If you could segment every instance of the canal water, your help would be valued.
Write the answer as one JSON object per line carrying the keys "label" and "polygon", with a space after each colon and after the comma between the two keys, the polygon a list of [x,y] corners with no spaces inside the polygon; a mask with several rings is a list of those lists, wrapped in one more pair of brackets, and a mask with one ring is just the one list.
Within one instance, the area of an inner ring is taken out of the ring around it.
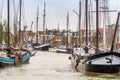
{"label": "canal water", "polygon": [[3,68],[0,69],[0,80],[120,80],[120,75],[103,75],[87,74],[79,72],[77,72],[72,68],[70,60],[69,59],[68,60],[69,54],[65,54],[50,52],[43,52],[39,51],[39,53],[38,51],[34,57],[31,57],[30,62],[28,64],[20,65],[15,67],[15,66]]}

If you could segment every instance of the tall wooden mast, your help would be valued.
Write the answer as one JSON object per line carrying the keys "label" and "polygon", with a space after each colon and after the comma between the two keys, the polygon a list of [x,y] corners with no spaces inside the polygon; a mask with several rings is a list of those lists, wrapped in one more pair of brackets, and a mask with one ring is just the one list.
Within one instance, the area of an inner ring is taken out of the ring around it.
{"label": "tall wooden mast", "polygon": [[85,1],[85,5],[86,11],[85,10],[86,19],[86,46],[88,46],[88,0]]}
{"label": "tall wooden mast", "polygon": [[58,43],[57,47],[59,48],[60,43],[59,40],[60,33],[59,30],[59,22],[58,24],[57,35],[57,45]]}
{"label": "tall wooden mast", "polygon": [[[91,23],[93,20],[92,21],[93,17],[91,12],[93,7],[92,4],[92,0],[90,0],[89,9],[89,13],[88,11],[89,15],[89,42],[91,42],[91,31],[92,27],[91,29]],[[89,43],[89,45],[90,45],[90,44]]]}
{"label": "tall wooden mast", "polygon": [[73,10],[78,17],[78,36],[77,43],[80,44],[81,44],[82,40],[81,33],[81,1],[79,1],[79,13],[77,13],[73,8]]}
{"label": "tall wooden mast", "polygon": [[99,39],[98,35],[99,27],[99,11],[98,13],[99,5],[99,0],[96,0],[96,53],[98,53],[99,45],[98,39]]}
{"label": "tall wooden mast", "polygon": [[[105,27],[106,22],[105,18],[106,20],[106,12],[103,13],[104,18],[103,16],[103,43],[105,50],[106,48],[106,27],[105,29],[106,25]],[[103,11],[105,11],[107,8],[105,4],[105,1],[104,3],[104,7],[102,7],[103,9]]]}
{"label": "tall wooden mast", "polygon": [[81,40],[82,42],[81,37],[81,1],[79,1],[79,23],[78,21],[79,25],[79,34],[78,32],[79,36],[79,43],[81,46]]}
{"label": "tall wooden mast", "polygon": [[8,0],[7,6],[8,8],[8,15],[7,13],[8,17],[8,24],[7,22],[8,30],[8,46],[10,46],[10,15],[9,17],[10,13],[10,0]]}
{"label": "tall wooden mast", "polygon": [[19,22],[19,45],[20,47],[21,37],[21,17],[22,5],[22,0],[20,0],[20,9]]}
{"label": "tall wooden mast", "polygon": [[[105,22],[105,18],[107,17],[105,15],[107,12],[116,12],[116,10],[108,10],[108,7],[107,7],[108,5],[107,5],[107,2],[105,6],[105,2],[104,3],[103,7],[100,7],[103,8],[103,10],[99,10],[99,0],[96,0],[96,11],[91,11],[91,12],[96,12],[96,53],[98,51],[98,48],[99,48],[99,36],[98,36],[99,35],[98,32],[99,32],[99,13],[104,13],[104,19],[103,19],[103,43],[104,43],[104,48],[106,48],[106,35],[105,32],[107,31],[105,30],[105,25],[104,25],[106,22]],[[105,1],[105,0],[104,0]],[[107,1],[107,0],[106,1]]]}
{"label": "tall wooden mast", "polygon": [[67,13],[67,43],[66,47],[68,47],[68,33],[69,21],[69,10]]}
{"label": "tall wooden mast", "polygon": [[46,18],[45,20],[46,16],[46,3],[44,1],[44,8],[43,21],[43,45],[45,42],[45,26]]}
{"label": "tall wooden mast", "polygon": [[39,13],[39,5],[37,8],[37,14],[36,27],[36,43],[38,43],[38,23],[39,17],[38,19]]}

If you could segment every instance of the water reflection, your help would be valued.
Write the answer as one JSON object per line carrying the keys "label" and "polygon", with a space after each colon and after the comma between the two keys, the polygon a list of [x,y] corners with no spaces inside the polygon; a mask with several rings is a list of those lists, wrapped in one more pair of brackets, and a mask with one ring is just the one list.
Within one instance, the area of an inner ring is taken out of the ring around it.
{"label": "water reflection", "polygon": [[35,56],[31,58],[29,63],[27,64],[21,65],[14,67],[13,66],[0,69],[0,80],[118,80],[120,78],[119,75],[98,75],[86,74],[78,72],[75,71],[72,67],[69,60],[68,61],[69,54],[58,54],[50,52],[38,52]]}

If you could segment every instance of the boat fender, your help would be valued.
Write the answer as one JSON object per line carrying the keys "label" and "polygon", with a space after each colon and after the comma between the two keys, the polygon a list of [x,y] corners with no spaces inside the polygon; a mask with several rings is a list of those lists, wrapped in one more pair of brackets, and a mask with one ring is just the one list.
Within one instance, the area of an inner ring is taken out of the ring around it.
{"label": "boat fender", "polygon": [[84,64],[87,62],[87,61],[86,60],[81,63]]}
{"label": "boat fender", "polygon": [[23,57],[21,53],[22,52],[16,54],[18,55],[20,60],[22,60],[22,56]]}
{"label": "boat fender", "polygon": [[19,63],[19,56],[17,54],[15,57],[15,61],[14,65],[20,64]]}
{"label": "boat fender", "polygon": [[19,59],[22,60],[23,59],[22,56],[23,55],[19,55]]}
{"label": "boat fender", "polygon": [[21,60],[22,60],[22,56],[21,52],[15,54],[20,57],[18,58]]}
{"label": "boat fender", "polygon": [[71,60],[71,56],[69,56],[68,59]]}
{"label": "boat fender", "polygon": [[26,52],[30,54],[30,51],[26,50],[28,51]]}
{"label": "boat fender", "polygon": [[91,61],[89,61],[88,64],[91,64]]}

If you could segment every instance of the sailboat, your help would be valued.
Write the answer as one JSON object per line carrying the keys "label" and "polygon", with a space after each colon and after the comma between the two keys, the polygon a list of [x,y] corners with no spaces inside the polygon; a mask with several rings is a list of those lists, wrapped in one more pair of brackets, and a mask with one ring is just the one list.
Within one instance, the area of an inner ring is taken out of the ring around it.
{"label": "sailboat", "polygon": [[34,47],[33,45],[28,42],[27,46],[24,48],[22,49],[25,51],[29,51],[30,52],[30,56],[35,56],[36,52],[37,52]]}
{"label": "sailboat", "polygon": [[[44,1],[44,9],[43,22],[43,43],[41,44],[38,43],[38,33],[35,35],[37,35],[36,38],[36,42],[37,40],[35,47],[34,45],[35,50],[37,50],[48,51],[51,46],[49,43],[45,43],[45,18],[46,16],[45,11],[46,3]],[[38,22],[38,18],[37,16],[37,20]],[[38,13],[37,14],[38,16]],[[38,31],[38,28],[37,29]]]}
{"label": "sailboat", "polygon": [[29,51],[31,56],[35,56],[36,52],[37,52],[32,44],[33,42],[32,43],[33,35],[32,38],[30,36],[32,35],[30,35],[32,32],[32,26],[33,22],[32,21],[30,31],[27,33],[29,33],[28,36],[29,34],[28,39],[31,39],[29,40],[27,41],[27,45],[22,49],[25,50]]}
{"label": "sailboat", "polygon": [[[30,58],[30,53],[27,51],[20,51],[22,50],[18,51],[18,49],[16,49],[12,47],[11,48],[10,41],[10,18],[9,14],[10,10],[9,12],[10,1],[9,3],[10,0],[8,0],[7,4],[8,2],[7,8],[8,6],[8,25],[7,23],[8,29],[8,45],[6,49],[5,48],[1,54],[3,55],[0,55],[0,67],[3,67],[11,65],[16,65],[26,63],[28,63]],[[23,0],[20,0],[20,7],[21,5],[22,2],[21,1]]]}
{"label": "sailboat", "polygon": [[68,41],[68,32],[69,20],[69,12],[67,12],[67,42],[66,46],[60,46],[60,47],[56,49],[56,53],[67,53]]}
{"label": "sailboat", "polygon": [[[103,73],[111,73],[109,74],[115,73],[119,73],[120,71],[120,53],[116,52],[112,49],[114,49],[114,44],[117,30],[119,25],[118,24],[120,17],[120,13],[118,13],[118,15],[115,29],[112,43],[111,48],[111,50],[106,52],[102,52],[98,51],[98,41],[95,42],[97,43],[96,46],[96,54],[90,54],[85,56],[81,56],[80,58],[77,57],[72,54],[72,56],[70,57],[72,65],[74,66],[76,70],[81,71],[88,72]],[[98,2],[100,0],[96,0],[96,35],[98,35]],[[97,37],[96,41],[97,40],[98,40],[98,36]]]}
{"label": "sailboat", "polygon": [[66,46],[60,46],[60,47],[56,49],[56,53],[67,53],[67,51]]}

